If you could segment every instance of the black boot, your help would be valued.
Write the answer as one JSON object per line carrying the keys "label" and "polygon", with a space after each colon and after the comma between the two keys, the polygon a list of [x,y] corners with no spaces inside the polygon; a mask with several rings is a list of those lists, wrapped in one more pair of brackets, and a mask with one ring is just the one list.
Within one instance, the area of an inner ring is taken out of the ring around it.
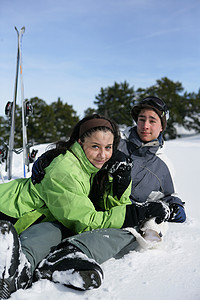
{"label": "black boot", "polygon": [[63,284],[65,286],[80,290],[87,290],[97,288],[101,285],[103,277],[103,272],[101,268],[93,259],[89,259],[80,249],[71,244],[67,243],[62,243],[42,261],[37,269],[36,268],[35,274],[37,279],[48,279],[54,282]]}
{"label": "black boot", "polygon": [[0,221],[0,299],[6,299],[10,298],[10,294],[21,288],[25,289],[31,285],[31,281],[30,265],[22,251],[17,232],[12,224],[8,221]]}

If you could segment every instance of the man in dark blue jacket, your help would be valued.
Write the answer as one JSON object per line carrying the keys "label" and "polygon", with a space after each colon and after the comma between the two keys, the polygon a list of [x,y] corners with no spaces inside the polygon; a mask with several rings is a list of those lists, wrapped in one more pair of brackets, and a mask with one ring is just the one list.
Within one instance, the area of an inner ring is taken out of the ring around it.
{"label": "man in dark blue jacket", "polygon": [[163,200],[170,206],[171,214],[169,221],[174,222],[183,222],[186,220],[186,216],[184,208],[184,203],[173,193],[175,193],[173,181],[168,167],[162,158],[162,154],[160,150],[163,146],[164,140],[163,142],[162,133],[165,129],[167,124],[167,117],[168,111],[165,103],[160,98],[154,97],[147,97],[132,108],[131,114],[137,125],[128,129],[124,132],[124,136],[121,141],[119,149],[132,158],[133,162],[131,175],[132,179],[132,185],[131,200],[134,202],[144,202],[147,200]]}

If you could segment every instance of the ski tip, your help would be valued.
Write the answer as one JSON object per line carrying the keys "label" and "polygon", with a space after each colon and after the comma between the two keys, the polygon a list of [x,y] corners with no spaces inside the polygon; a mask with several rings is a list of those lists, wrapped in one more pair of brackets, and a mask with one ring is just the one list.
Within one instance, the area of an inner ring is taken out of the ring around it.
{"label": "ski tip", "polygon": [[[20,31],[21,31],[22,35],[25,31],[25,26],[23,26]],[[19,31],[16,26],[14,27],[18,34],[19,34]]]}

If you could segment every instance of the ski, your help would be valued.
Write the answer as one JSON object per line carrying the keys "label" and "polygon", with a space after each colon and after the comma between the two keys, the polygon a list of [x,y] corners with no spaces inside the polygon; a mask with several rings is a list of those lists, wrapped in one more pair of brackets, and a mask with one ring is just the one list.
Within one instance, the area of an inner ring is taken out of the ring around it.
{"label": "ski", "polygon": [[19,57],[20,73],[21,91],[21,96],[22,114],[22,127],[23,145],[23,169],[24,177],[26,177],[26,165],[28,168],[28,172],[29,170],[29,148],[27,138],[27,104],[24,98],[24,85],[23,81],[22,62],[22,37],[25,31],[25,27],[22,27],[20,31],[18,36],[19,52]]}
{"label": "ski", "polygon": [[[6,170],[8,173],[8,179],[10,180],[12,177],[12,173],[13,153],[20,154],[23,150],[23,173],[26,178],[26,172],[29,172],[29,164],[34,161],[37,153],[37,151],[33,149],[31,154],[30,151],[30,145],[27,140],[27,131],[28,119],[30,115],[32,115],[33,110],[30,102],[24,99],[24,86],[23,82],[22,63],[22,46],[21,48],[22,41],[22,37],[25,31],[25,27],[22,27],[20,31],[15,27],[17,34],[18,41],[17,54],[17,58],[16,73],[14,93],[14,98],[13,102],[9,102],[6,104],[5,113],[8,116],[10,128],[9,143],[7,146],[6,161]],[[14,149],[14,143],[15,121],[15,115],[17,95],[18,77],[19,69],[20,68],[21,95],[22,115],[22,127],[23,147],[18,150]],[[27,170],[25,169],[27,165]]]}
{"label": "ski", "polygon": [[18,43],[17,50],[17,54],[16,73],[14,91],[14,97],[13,102],[8,102],[6,106],[5,112],[8,117],[9,117],[10,129],[9,142],[7,152],[6,166],[6,170],[8,174],[8,179],[10,180],[12,177],[12,165],[13,159],[14,141],[15,121],[15,112],[16,108],[17,92],[18,79],[19,61],[19,32],[15,26],[15,29],[17,33]]}

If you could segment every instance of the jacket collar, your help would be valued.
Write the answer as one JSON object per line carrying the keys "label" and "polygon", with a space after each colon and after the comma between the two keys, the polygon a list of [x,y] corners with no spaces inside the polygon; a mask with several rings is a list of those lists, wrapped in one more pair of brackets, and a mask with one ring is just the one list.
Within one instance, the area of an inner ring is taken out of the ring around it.
{"label": "jacket collar", "polygon": [[125,133],[126,139],[127,140],[129,145],[128,146],[130,152],[135,152],[133,151],[139,150],[143,152],[149,151],[153,153],[155,153],[157,152],[159,148],[163,146],[163,141],[162,134],[160,134],[158,138],[149,142],[146,143],[142,142],[138,135],[137,130],[137,126],[135,126],[130,128],[129,129],[129,135],[126,134],[128,133]]}
{"label": "jacket collar", "polygon": [[83,167],[85,172],[89,174],[97,173],[100,170],[97,168],[92,164],[90,162],[86,156],[81,146],[78,142],[75,142],[70,148],[70,150],[73,154],[80,162],[82,166]]}

